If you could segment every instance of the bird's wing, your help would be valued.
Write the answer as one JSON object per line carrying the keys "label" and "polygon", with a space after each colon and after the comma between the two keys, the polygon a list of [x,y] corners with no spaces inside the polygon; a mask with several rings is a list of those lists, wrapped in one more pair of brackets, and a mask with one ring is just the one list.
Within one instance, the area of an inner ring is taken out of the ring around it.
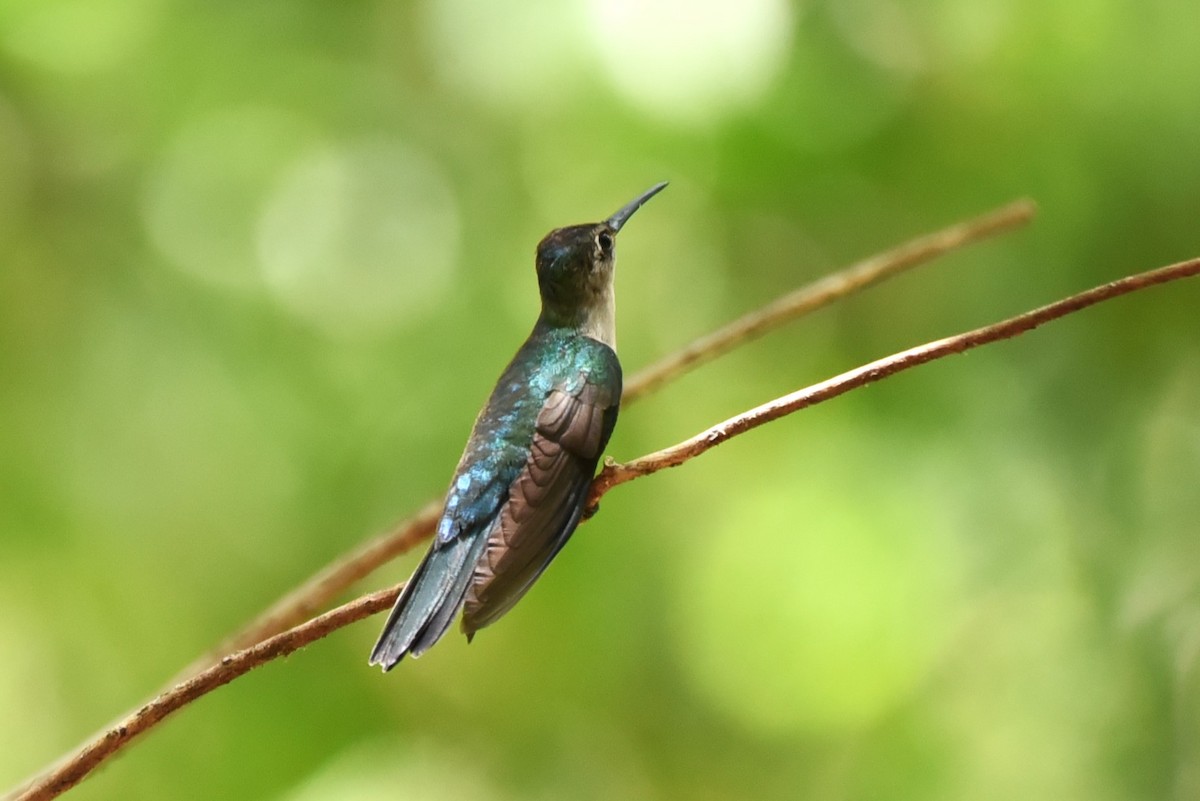
{"label": "bird's wing", "polygon": [[378,664],[389,670],[407,654],[419,656],[443,636],[462,604],[476,564],[487,541],[487,533],[494,525],[513,479],[523,465],[524,449],[496,444],[487,449],[480,444],[491,438],[486,432],[482,437],[472,437],[447,496],[443,515],[439,521],[433,545],[403,589],[392,610],[370,658],[370,664]]}
{"label": "bird's wing", "polygon": [[508,497],[490,531],[466,593],[463,626],[468,635],[500,618],[520,599],[570,537],[580,519],[596,464],[615,426],[621,390],[619,365],[614,354],[605,347],[605,357],[612,360],[602,369],[581,373],[556,385],[548,395],[538,415],[528,458],[509,488]]}

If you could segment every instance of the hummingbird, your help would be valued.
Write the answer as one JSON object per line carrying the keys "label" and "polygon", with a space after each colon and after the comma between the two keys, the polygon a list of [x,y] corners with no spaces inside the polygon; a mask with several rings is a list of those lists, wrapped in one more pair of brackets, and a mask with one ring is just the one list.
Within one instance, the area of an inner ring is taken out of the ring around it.
{"label": "hummingbird", "polygon": [[368,662],[390,671],[407,653],[419,658],[446,633],[461,608],[463,630],[469,642],[477,631],[497,621],[521,599],[570,538],[582,517],[597,463],[615,427],[622,390],[622,370],[616,354],[614,278],[616,237],[631,216],[666,185],[665,181],[646,190],[604,221],[553,229],[537,246],[535,265],[542,308],[531,333],[508,364],[478,416],[452,478],[431,547],[399,595]]}

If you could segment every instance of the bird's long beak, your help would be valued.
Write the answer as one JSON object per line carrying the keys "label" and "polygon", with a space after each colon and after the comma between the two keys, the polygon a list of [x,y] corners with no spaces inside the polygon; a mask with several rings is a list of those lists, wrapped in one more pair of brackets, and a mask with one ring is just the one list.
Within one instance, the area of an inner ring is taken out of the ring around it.
{"label": "bird's long beak", "polygon": [[667,186],[667,182],[661,182],[647,190],[619,210],[606,220],[607,224],[615,231],[619,231],[631,216],[648,200]]}

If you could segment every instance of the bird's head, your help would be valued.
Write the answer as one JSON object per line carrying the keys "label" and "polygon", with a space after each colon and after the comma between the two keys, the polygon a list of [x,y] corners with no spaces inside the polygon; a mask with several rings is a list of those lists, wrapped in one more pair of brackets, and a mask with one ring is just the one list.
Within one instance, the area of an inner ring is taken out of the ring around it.
{"label": "bird's head", "polygon": [[544,318],[549,322],[560,325],[582,326],[598,307],[611,304],[616,240],[617,234],[637,209],[668,184],[664,182],[653,186],[604,221],[559,228],[549,233],[537,246],[536,266]]}

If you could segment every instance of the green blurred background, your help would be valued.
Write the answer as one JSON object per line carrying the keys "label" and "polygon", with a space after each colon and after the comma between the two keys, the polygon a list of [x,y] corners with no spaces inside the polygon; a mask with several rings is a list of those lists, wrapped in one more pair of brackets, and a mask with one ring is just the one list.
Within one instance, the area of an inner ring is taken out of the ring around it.
{"label": "green blurred background", "polygon": [[[537,313],[532,247],[550,227],[601,218],[658,179],[672,182],[623,233],[618,285],[622,359],[630,371],[744,311],[847,262],[1027,193],[1042,204],[1036,225],[839,304],[681,380],[623,415],[609,452],[623,459],[672,443],[740,410],[887,353],[999,318],[1118,276],[1200,254],[1200,19],[1190,0],[746,0],[529,2],[0,0],[0,786],[14,783],[143,699],[182,666],[326,562],[443,491],[475,412]],[[202,699],[72,793],[78,799],[1114,799],[1200,799],[1200,286],[1184,282],[1093,309],[1021,338],[910,372],[742,437],[689,465],[616,490],[519,609],[469,647],[457,636],[384,678],[365,661],[381,619],[360,623]],[[416,555],[375,575],[363,591],[403,578]]]}

